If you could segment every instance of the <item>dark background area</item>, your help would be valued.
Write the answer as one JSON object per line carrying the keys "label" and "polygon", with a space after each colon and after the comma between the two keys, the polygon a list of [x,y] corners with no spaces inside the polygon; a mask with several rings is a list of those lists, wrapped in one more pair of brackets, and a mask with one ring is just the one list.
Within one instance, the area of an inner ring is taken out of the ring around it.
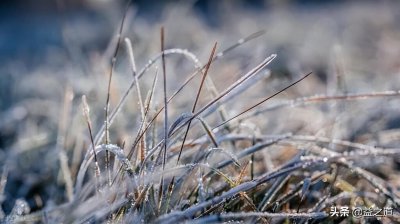
{"label": "dark background area", "polygon": [[[0,4],[0,55],[1,63],[5,63],[11,60],[22,59],[32,64],[37,64],[40,57],[50,48],[60,48],[64,47],[62,28],[64,24],[80,19],[87,20],[99,26],[103,26],[105,30],[110,30],[114,25],[107,22],[105,11],[111,6],[115,8],[116,4],[121,10],[128,1],[93,1],[75,0],[67,1],[59,0],[55,1],[45,0],[3,0]],[[318,5],[345,2],[350,2],[341,0],[327,1],[305,0],[270,1],[256,0],[244,1],[236,0],[227,2],[236,5],[258,11],[275,7],[318,7]],[[140,0],[131,2],[134,7],[137,7],[138,11],[137,16],[142,17],[149,21],[157,22],[164,7],[169,4],[180,2],[178,1],[150,1]],[[192,2],[196,12],[201,16],[208,25],[218,27],[218,13],[216,9],[226,1],[200,0]],[[104,47],[107,41],[105,38],[85,47],[92,48]]]}

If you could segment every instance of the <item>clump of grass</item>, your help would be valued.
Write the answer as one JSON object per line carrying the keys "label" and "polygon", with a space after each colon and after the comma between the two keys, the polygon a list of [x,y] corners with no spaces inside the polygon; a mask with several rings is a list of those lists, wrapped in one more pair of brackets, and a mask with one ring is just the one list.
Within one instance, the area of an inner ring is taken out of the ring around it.
{"label": "clump of grass", "polygon": [[[161,223],[192,222],[201,223],[233,221],[272,223],[283,223],[289,221],[304,223],[314,223],[330,220],[337,222],[352,218],[328,217],[331,205],[382,207],[391,207],[398,209],[400,205],[400,198],[393,190],[393,186],[380,177],[360,165],[360,161],[398,156],[400,152],[397,148],[382,148],[360,143],[315,135],[306,135],[296,131],[273,135],[264,134],[254,130],[244,131],[243,126],[247,120],[274,110],[290,109],[342,100],[368,100],[378,97],[399,97],[400,91],[394,91],[312,96],[286,101],[278,101],[270,105],[263,104],[304,81],[313,73],[307,73],[271,94],[228,116],[225,104],[256,84],[257,77],[278,56],[272,53],[223,90],[218,92],[213,80],[213,63],[234,49],[264,34],[259,32],[250,35],[225,50],[218,52],[216,42],[213,46],[206,63],[201,64],[194,53],[181,49],[165,49],[167,33],[161,28],[160,53],[152,59],[138,73],[132,43],[127,37],[122,41],[123,22],[122,21],[116,47],[112,58],[108,80],[104,123],[95,134],[89,112],[89,102],[82,96],[82,105],[90,143],[74,177],[69,167],[67,155],[63,150],[63,141],[67,126],[67,120],[60,121],[57,146],[68,200],[59,205],[47,206],[40,210],[30,213],[27,203],[22,199],[17,201],[10,214],[0,214],[0,218],[8,222],[88,223]],[[135,89],[139,104],[140,124],[133,135],[132,145],[117,145],[110,136],[111,127],[127,101],[127,96]],[[112,111],[110,101],[113,72],[119,50],[123,46],[127,50],[133,79],[128,88]],[[172,94],[168,91],[169,77],[167,73],[168,57],[173,54],[183,55],[194,64],[195,70]],[[200,81],[194,99],[190,101],[191,109],[175,118],[169,112],[173,100],[200,75]],[[145,73],[149,73],[151,67],[161,61],[162,87],[157,85],[158,69],[150,79],[151,85],[144,100],[141,89]],[[67,89],[64,102],[65,118],[69,112],[72,92]],[[6,165],[0,183],[0,200],[4,192],[8,170]],[[365,181],[369,185],[362,188],[353,187],[354,183]],[[159,106],[154,101],[159,90],[162,102]],[[398,221],[398,216],[388,216],[388,221]],[[269,158],[259,158],[266,152]],[[205,94],[212,97],[208,102]]]}

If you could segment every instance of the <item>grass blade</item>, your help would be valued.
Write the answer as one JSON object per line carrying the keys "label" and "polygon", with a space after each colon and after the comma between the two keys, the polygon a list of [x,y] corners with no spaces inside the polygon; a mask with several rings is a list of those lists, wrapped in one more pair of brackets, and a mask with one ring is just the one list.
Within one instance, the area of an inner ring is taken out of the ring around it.
{"label": "grass blade", "polygon": [[[199,99],[202,88],[203,88],[204,82],[206,78],[211,64],[214,57],[215,51],[216,51],[217,43],[215,43],[212,49],[212,51],[207,64],[206,65],[205,71],[203,76],[198,90],[197,93],[194,104],[193,103],[192,111],[190,112],[194,113]],[[187,136],[188,133],[190,129],[192,119],[191,118],[188,122],[188,125],[182,142],[181,149],[180,149],[177,161],[177,163],[178,165],[182,152]]]}

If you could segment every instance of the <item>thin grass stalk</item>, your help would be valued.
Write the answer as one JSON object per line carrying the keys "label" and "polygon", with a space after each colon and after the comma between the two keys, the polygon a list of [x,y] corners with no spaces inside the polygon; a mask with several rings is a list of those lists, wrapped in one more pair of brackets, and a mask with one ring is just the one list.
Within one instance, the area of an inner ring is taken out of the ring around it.
{"label": "thin grass stalk", "polygon": [[[133,78],[135,79],[136,84],[136,88],[139,102],[141,115],[142,119],[141,123],[145,123],[146,122],[145,107],[142,98],[142,96],[140,88],[140,84],[138,78],[136,74],[136,65],[131,42],[129,38],[125,38],[125,42],[127,51],[130,59],[131,66]],[[144,159],[146,154],[146,136],[144,132],[141,143],[141,146],[139,152],[139,158],[142,163]]]}
{"label": "thin grass stalk", "polygon": [[[218,109],[220,105],[223,105],[232,100],[239,95],[254,85],[258,83],[263,79],[267,79],[271,76],[271,72],[268,70],[264,73],[263,73],[256,75],[249,80],[238,87],[224,97],[215,105],[206,110],[203,115],[205,117],[209,116],[211,114]],[[224,121],[228,118],[226,118],[222,121]]]}
{"label": "thin grass stalk", "polygon": [[[275,144],[284,139],[290,137],[288,136],[283,136],[280,138],[270,140],[266,140],[253,146],[247,148],[238,153],[236,156],[237,159],[240,159],[246,156],[254,154],[254,153],[267,147]],[[226,161],[225,161],[218,163],[217,168],[220,169],[234,162],[233,160],[228,160]]]}
{"label": "thin grass stalk", "polygon": [[247,115],[240,119],[239,121],[241,121],[269,111],[275,110],[287,107],[294,107],[303,106],[331,101],[342,100],[347,101],[360,100],[364,100],[372,98],[389,97],[395,97],[400,95],[400,90],[391,90],[389,91],[374,92],[366,93],[351,93],[335,95],[331,96],[325,95],[320,95],[298,98],[292,100],[284,101],[261,109]]}
{"label": "thin grass stalk", "polygon": [[306,192],[308,192],[311,184],[311,178],[308,177],[306,178],[302,181],[303,183],[303,184],[300,195],[300,200],[298,204],[297,211],[299,214],[300,208],[306,196]]}
{"label": "thin grass stalk", "polygon": [[73,184],[72,177],[70,169],[68,165],[68,158],[65,151],[65,140],[67,133],[67,125],[69,121],[69,117],[71,110],[71,105],[73,97],[73,93],[71,88],[68,85],[65,90],[63,107],[61,113],[61,117],[58,128],[57,141],[57,148],[60,164],[61,169],[64,180],[68,201],[73,201]]}
{"label": "thin grass stalk", "polygon": [[[129,0],[126,6],[125,10],[119,29],[117,40],[117,44],[111,61],[111,65],[109,73],[109,78],[108,82],[107,93],[105,111],[105,144],[109,144],[110,141],[109,136],[109,111],[110,103],[111,85],[112,81],[113,73],[117,59],[117,56],[120,48],[121,42],[121,38],[127,13],[130,5],[131,4],[131,0]],[[107,173],[107,175],[108,185],[111,186],[112,182],[111,178],[110,161],[110,155],[108,151],[106,151],[105,162],[105,169]]]}
{"label": "thin grass stalk", "polygon": [[264,195],[264,197],[260,203],[258,207],[258,210],[262,212],[265,211],[266,207],[271,204],[272,201],[278,192],[280,190],[281,190],[285,183],[289,180],[290,176],[291,175],[287,175],[280,177],[275,181]]}
{"label": "thin grass stalk", "polygon": [[[147,95],[146,104],[145,117],[144,121],[147,121],[147,116],[152,104],[153,94],[154,96],[156,84],[158,77],[158,70],[157,68],[155,76],[152,83],[152,86]],[[130,151],[129,152],[127,157],[128,157],[130,160],[132,156],[137,145],[137,144],[144,135],[145,134],[142,134],[146,132],[148,127],[150,127],[151,122],[147,125],[145,130],[143,130],[143,126],[145,125],[145,122],[141,122],[140,126],[136,135],[136,137]],[[142,167],[145,163],[145,159],[146,161],[147,156],[146,156],[144,160],[142,162]],[[153,142],[154,140],[156,135],[153,131],[152,137],[153,135]],[[120,169],[116,176],[120,173],[121,169]],[[155,130],[155,125],[153,125],[154,127],[154,132]],[[147,154],[147,150],[146,149],[146,154]]]}
{"label": "thin grass stalk", "polygon": [[303,80],[313,73],[311,72],[310,72],[296,81],[280,90],[268,97],[262,100],[250,107],[229,119],[216,126],[214,129],[216,129],[235,119],[240,116],[257,107],[260,105],[276,96],[290,88]]}
{"label": "thin grass stalk", "polygon": [[[348,141],[340,139],[334,139],[326,137],[319,136],[305,135],[294,135],[290,133],[285,134],[277,135],[250,136],[241,134],[228,134],[222,137],[218,138],[217,142],[222,143],[220,142],[229,141],[250,140],[254,138],[254,140],[259,141],[264,141],[276,139],[283,139],[278,142],[284,144],[288,144],[295,145],[299,142],[307,142],[322,143],[340,145],[338,146],[346,147],[350,149],[357,149],[352,153],[365,153],[363,154],[374,153],[381,154],[387,152],[384,154],[391,154],[396,152],[390,150],[397,150],[395,149],[387,149],[379,147],[374,146],[370,146],[365,144]],[[202,137],[195,139],[189,144],[197,145],[198,144],[203,144],[205,140],[200,140]],[[330,151],[333,153],[337,153],[338,152]]]}
{"label": "thin grass stalk", "polygon": [[[217,43],[215,43],[213,47],[208,61],[206,65],[205,71],[203,76],[198,90],[197,93],[191,112],[192,114],[195,112],[196,108],[200,95],[202,89],[209,70],[211,64],[214,57],[215,51],[216,51]],[[177,163],[178,165],[181,155],[185,142],[188,133],[190,129],[191,124],[191,120],[189,120],[187,128],[185,133],[184,136],[177,160]]]}
{"label": "thin grass stalk", "polygon": [[[87,103],[86,96],[84,95],[82,96],[82,100],[83,110],[84,116],[86,120],[89,133],[92,147],[94,157],[95,167],[95,175],[96,187],[96,191],[99,192],[100,190],[100,185],[99,187],[100,181],[100,167],[99,167],[96,153],[95,146],[92,133],[92,127],[90,118],[89,113],[90,113],[90,109]],[[79,172],[78,174],[78,178],[77,182],[79,182]],[[76,191],[79,192],[79,191],[80,190]]]}
{"label": "thin grass stalk", "polygon": [[[160,35],[161,37],[161,43],[162,61],[163,81],[163,88],[164,108],[164,137],[163,156],[162,169],[164,172],[166,163],[167,156],[168,136],[168,117],[167,86],[167,81],[166,76],[167,78],[166,70],[166,66],[164,48],[165,41],[164,32],[164,27],[161,27]],[[165,175],[161,175],[160,185],[159,189],[160,197],[160,204],[159,202],[160,209],[161,211],[161,207],[164,196],[163,194],[164,176]]]}

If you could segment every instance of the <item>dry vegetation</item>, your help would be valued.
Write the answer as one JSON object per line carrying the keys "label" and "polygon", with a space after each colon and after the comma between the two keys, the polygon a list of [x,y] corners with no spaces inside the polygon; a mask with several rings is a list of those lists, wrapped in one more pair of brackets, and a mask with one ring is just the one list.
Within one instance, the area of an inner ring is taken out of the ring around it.
{"label": "dry vegetation", "polygon": [[[385,4],[355,3],[294,7],[272,6],[266,10],[246,9],[222,3],[214,9],[216,25],[211,26],[193,13],[191,5],[167,5],[157,22],[147,22],[132,5],[123,15],[124,8],[108,6],[101,10],[109,12],[108,18],[114,29],[105,34],[99,26],[66,22],[62,28],[66,48],[49,50],[43,63],[29,70],[19,61],[10,62],[0,70],[11,78],[2,83],[1,144],[0,220],[7,223],[172,223],[183,222],[214,223],[243,220],[247,223],[298,223],[399,222],[400,194],[399,166],[400,162],[400,32],[398,3],[385,2]],[[394,208],[394,215],[380,218],[329,217],[331,206]],[[107,47],[84,51],[87,38],[95,43],[99,35],[111,39]]]}

